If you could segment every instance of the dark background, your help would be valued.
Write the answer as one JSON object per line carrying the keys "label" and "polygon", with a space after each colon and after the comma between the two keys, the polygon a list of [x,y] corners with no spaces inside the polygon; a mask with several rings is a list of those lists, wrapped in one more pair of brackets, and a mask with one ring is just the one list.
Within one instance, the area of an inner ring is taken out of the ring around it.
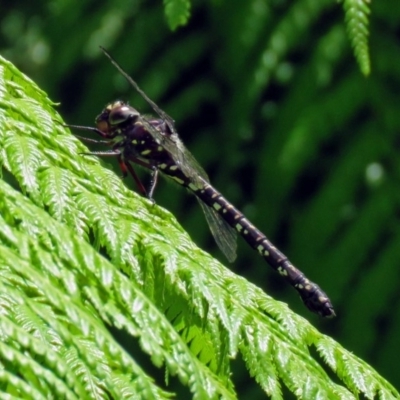
{"label": "dark background", "polygon": [[[70,1],[34,2],[20,0],[17,7],[2,8],[0,44],[1,53],[40,85],[58,105],[59,112],[67,123],[90,125],[106,103],[117,98],[128,100],[143,113],[151,111],[100,52],[98,45],[105,46],[153,100],[174,118],[183,141],[210,176],[211,182],[284,252],[292,261],[329,294],[335,306],[337,319],[326,321],[310,314],[293,291],[239,238],[238,259],[230,268],[261,287],[269,294],[285,302],[327,334],[368,362],[397,387],[400,382],[398,359],[400,352],[400,170],[399,166],[400,84],[400,8],[394,0],[382,0],[371,3],[370,32],[371,76],[364,78],[353,55],[340,4],[326,0],[288,1],[238,1],[193,2],[187,25],[171,32],[160,1]],[[198,245],[228,264],[213,241],[201,211],[192,196],[175,186],[161,180],[155,194],[156,202],[173,212]],[[255,395],[246,372],[236,361],[239,397]]]}

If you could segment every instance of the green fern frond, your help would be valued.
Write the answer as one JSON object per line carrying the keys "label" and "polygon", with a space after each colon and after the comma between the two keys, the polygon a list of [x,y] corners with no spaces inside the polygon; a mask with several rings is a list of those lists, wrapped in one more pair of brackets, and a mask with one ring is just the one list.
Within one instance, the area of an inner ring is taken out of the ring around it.
{"label": "green fern frond", "polygon": [[366,76],[370,74],[370,61],[368,47],[368,16],[370,12],[369,6],[370,0],[343,0],[343,5],[345,10],[347,29],[355,54],[357,60],[360,66],[362,73]]}
{"label": "green fern frond", "polygon": [[190,14],[190,0],[164,0],[165,11],[170,28],[174,30],[179,26],[186,24]]}
{"label": "green fern frond", "polygon": [[393,387],[389,384],[383,378],[376,374],[370,366],[346,350],[339,346],[330,338],[324,337],[319,342],[317,346],[321,355],[327,363],[338,375],[342,379],[347,381],[347,386],[352,387],[353,393],[363,393],[367,399],[374,399],[378,392],[381,399],[392,398],[397,398],[398,394],[393,393]]}
{"label": "green fern frond", "polygon": [[[121,347],[107,330],[110,326],[125,332],[137,341],[156,367],[165,366],[168,375],[177,375],[182,383],[190,389],[195,399],[216,398],[232,399],[236,397],[229,360],[240,352],[250,373],[268,395],[275,399],[282,399],[282,383],[300,398],[354,398],[360,392],[368,396],[400,396],[394,388],[369,367],[311,326],[307,321],[291,312],[286,305],[272,299],[255,286],[234,274],[195,246],[168,212],[126,189],[120,181],[96,159],[79,155],[86,148],[64,129],[46,96],[8,62],[1,60],[0,89],[0,127],[1,161],[25,196],[0,180],[0,286],[0,332],[2,336],[0,390],[26,399],[53,396],[71,398],[123,398],[131,394],[143,398],[169,398],[171,394],[159,388],[151,376],[143,371],[136,360]],[[328,366],[342,384],[333,381],[324,370]],[[311,346],[318,350],[322,360],[312,355]],[[36,363],[42,365],[35,374]]]}
{"label": "green fern frond", "polygon": [[254,81],[251,86],[251,94],[255,96],[261,90],[263,90],[266,85],[271,79],[278,65],[284,57],[291,50],[302,40],[302,35],[307,29],[326,7],[328,3],[326,0],[320,1],[305,1],[295,2],[283,16],[282,20],[278,23],[274,30],[272,35],[268,38],[268,43],[266,43],[264,51],[259,56],[259,61],[257,64],[253,75]]}

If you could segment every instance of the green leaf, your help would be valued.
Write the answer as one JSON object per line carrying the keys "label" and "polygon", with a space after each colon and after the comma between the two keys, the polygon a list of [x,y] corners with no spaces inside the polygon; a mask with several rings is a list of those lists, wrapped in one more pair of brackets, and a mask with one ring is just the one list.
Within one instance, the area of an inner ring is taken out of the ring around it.
{"label": "green leaf", "polygon": [[131,192],[96,159],[79,155],[85,147],[64,128],[49,99],[31,82],[6,61],[1,59],[1,85],[0,116],[4,123],[0,128],[3,166],[13,178],[14,188],[0,180],[0,298],[3,372],[0,390],[31,398],[54,396],[70,398],[107,397],[122,398],[128,393],[143,398],[169,398],[172,394],[162,389],[154,382],[155,378],[141,368],[135,353],[129,355],[108,331],[109,326],[121,331],[135,339],[156,368],[164,367],[169,375],[178,376],[181,384],[188,387],[195,399],[214,398],[232,399],[237,397],[232,379],[231,358],[241,354],[250,373],[269,397],[281,399],[283,384],[299,398],[355,398],[360,392],[369,397],[399,396],[395,389],[371,368],[331,339],[319,332],[308,322],[246,280],[236,275],[196,247],[170,213]]}
{"label": "green leaf", "polygon": [[370,0],[343,0],[343,5],[345,10],[346,16],[347,31],[354,49],[355,56],[360,66],[362,73],[366,76],[370,74],[371,67],[370,66],[370,61],[368,47],[368,16],[370,12],[369,6]]}
{"label": "green leaf", "polygon": [[171,29],[174,30],[179,26],[186,25],[190,15],[190,0],[164,0],[165,13],[167,17],[168,23]]}

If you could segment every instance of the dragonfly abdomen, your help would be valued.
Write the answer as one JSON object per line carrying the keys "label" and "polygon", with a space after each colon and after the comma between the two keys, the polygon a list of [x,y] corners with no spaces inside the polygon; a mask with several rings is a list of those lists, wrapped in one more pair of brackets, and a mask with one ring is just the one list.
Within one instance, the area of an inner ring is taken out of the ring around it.
{"label": "dragonfly abdomen", "polygon": [[318,285],[312,282],[288,260],[286,256],[277,249],[267,238],[263,233],[259,230],[238,210],[230,203],[215,189],[210,184],[204,183],[203,189],[199,189],[194,185],[186,182],[185,186],[188,186],[194,193],[198,197],[210,207],[220,214],[224,220],[242,236],[250,246],[256,250],[270,265],[296,289],[306,306],[311,310],[325,317],[329,317],[335,315],[332,305],[327,295],[320,289]]}
{"label": "dragonfly abdomen", "polygon": [[[147,151],[145,156],[150,158],[161,172],[168,176],[176,182],[192,191],[199,199],[218,213],[237,233],[243,237],[250,246],[254,249],[283,277],[297,290],[304,303],[310,310],[319,314],[325,317],[333,317],[335,314],[331,303],[327,295],[321,290],[319,286],[306,278],[304,274],[293,265],[284,254],[277,249],[267,238],[263,233],[259,230],[237,209],[229,202],[214,188],[206,181],[202,179],[201,184],[193,182],[192,178],[185,175],[181,168],[174,161],[165,150],[161,148],[156,151]],[[139,150],[139,155],[144,153]]]}

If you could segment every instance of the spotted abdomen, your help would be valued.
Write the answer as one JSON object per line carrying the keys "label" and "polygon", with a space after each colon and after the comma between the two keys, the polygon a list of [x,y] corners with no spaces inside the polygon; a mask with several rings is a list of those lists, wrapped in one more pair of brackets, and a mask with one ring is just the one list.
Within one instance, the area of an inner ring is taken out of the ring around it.
{"label": "spotted abdomen", "polygon": [[327,295],[320,289],[318,285],[307,279],[304,274],[293,265],[282,252],[281,252],[269,241],[265,235],[252,224],[248,219],[209,184],[204,181],[204,186],[200,189],[190,183],[186,185],[202,201],[221,215],[223,219],[243,237],[249,245],[253,248],[283,277],[297,290],[306,306],[311,310],[325,317],[331,317],[335,315],[332,305]]}

